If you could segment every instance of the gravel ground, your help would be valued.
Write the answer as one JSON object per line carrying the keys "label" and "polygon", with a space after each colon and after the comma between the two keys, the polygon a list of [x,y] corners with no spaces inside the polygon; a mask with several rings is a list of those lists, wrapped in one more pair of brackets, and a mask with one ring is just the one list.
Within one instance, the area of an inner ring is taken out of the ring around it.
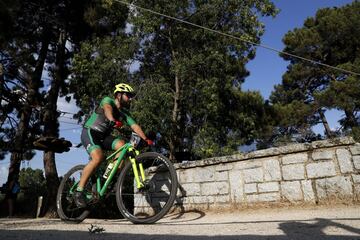
{"label": "gravel ground", "polygon": [[[50,239],[59,240],[65,239],[74,240],[120,239],[133,240],[147,239],[196,240],[208,240],[213,239],[232,240],[257,239],[264,240],[287,239],[308,239],[312,240],[325,239],[337,240],[360,239],[360,205],[354,206],[329,206],[301,208],[261,209],[249,210],[220,213],[195,211],[183,213],[171,213],[159,222],[151,225],[135,225],[125,220],[110,220],[88,219],[79,224],[69,224],[62,222],[58,219],[14,219],[6,218],[0,219],[0,240],[11,239],[17,240]],[[99,233],[90,233],[91,227]]]}

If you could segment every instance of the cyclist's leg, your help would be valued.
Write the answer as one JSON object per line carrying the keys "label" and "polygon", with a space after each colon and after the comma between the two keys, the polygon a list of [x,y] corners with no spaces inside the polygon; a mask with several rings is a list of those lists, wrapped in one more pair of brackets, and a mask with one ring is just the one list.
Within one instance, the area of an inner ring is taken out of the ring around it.
{"label": "cyclist's leg", "polygon": [[125,141],[121,139],[116,139],[115,141],[114,139],[113,150],[117,150],[122,147],[125,143]]}
{"label": "cyclist's leg", "polygon": [[80,181],[78,185],[78,189],[83,189],[91,175],[104,159],[104,154],[102,149],[101,148],[101,136],[96,136],[98,135],[89,129],[84,128],[81,136],[81,140],[91,158],[91,159],[88,163],[83,170],[83,172]]}
{"label": "cyclist's leg", "polygon": [[83,189],[87,182],[90,177],[94,171],[100,164],[104,158],[104,156],[103,152],[101,148],[96,148],[98,149],[95,149],[90,153],[91,159],[85,167],[84,167],[82,175],[80,181],[78,185],[78,189],[82,188]]}
{"label": "cyclist's leg", "polygon": [[[108,150],[113,150],[113,151],[117,150],[122,147],[125,143],[125,141],[119,137],[107,136],[104,141],[103,144],[104,148]],[[120,153],[119,151],[119,153],[115,155],[115,159],[119,157]],[[120,169],[123,164],[123,161],[118,168]]]}
{"label": "cyclist's leg", "polygon": [[[122,147],[125,143],[125,141],[119,137],[107,136],[104,140],[103,145],[105,149],[110,150],[117,150]],[[115,156],[118,157],[119,154]]]}

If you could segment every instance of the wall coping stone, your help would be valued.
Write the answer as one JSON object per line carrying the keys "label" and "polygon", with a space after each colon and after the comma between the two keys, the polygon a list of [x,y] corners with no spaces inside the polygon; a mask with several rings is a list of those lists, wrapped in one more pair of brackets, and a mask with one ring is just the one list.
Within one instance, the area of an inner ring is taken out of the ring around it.
{"label": "wall coping stone", "polygon": [[206,166],[219,164],[224,163],[234,162],[254,159],[268,157],[277,156],[287,154],[302,152],[318,149],[325,148],[329,148],[337,146],[352,145],[356,143],[352,137],[341,137],[332,139],[316,141],[309,143],[304,143],[290,144],[285,146],[269,148],[267,149],[259,150],[247,153],[242,153],[226,156],[210,158],[194,161],[188,161],[174,164],[176,169],[185,169]]}

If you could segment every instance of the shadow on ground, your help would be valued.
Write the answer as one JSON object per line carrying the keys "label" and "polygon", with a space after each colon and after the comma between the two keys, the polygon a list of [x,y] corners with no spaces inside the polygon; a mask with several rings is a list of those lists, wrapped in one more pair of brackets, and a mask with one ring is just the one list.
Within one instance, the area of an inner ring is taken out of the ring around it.
{"label": "shadow on ground", "polygon": [[[148,239],[165,240],[169,239],[174,240],[217,240],[215,239],[224,240],[286,240],[284,239],[301,240],[307,239],[316,240],[320,239],[329,240],[359,240],[360,236],[326,235],[321,233],[318,235],[314,235],[315,230],[307,233],[302,233],[300,234],[292,230],[286,232],[286,235],[276,236],[245,235],[225,236],[200,236],[178,235],[155,235],[133,234],[111,233],[106,233],[106,232],[94,234],[78,231],[67,231],[47,230],[43,231],[33,230],[14,230],[10,231],[4,230],[0,230],[1,239],[8,240],[18,240],[23,239],[32,240],[39,239],[43,240],[48,239],[54,240],[71,239],[83,240],[102,239],[115,239],[138,240]],[[302,231],[305,229],[294,227]]]}
{"label": "shadow on ground", "polygon": [[[42,240],[49,239],[53,240],[68,239],[84,240],[111,239],[141,240],[146,239],[150,239],[163,240],[167,239],[176,240],[211,240],[215,239],[226,240],[281,240],[289,239],[298,240],[316,240],[320,239],[329,240],[360,240],[360,229],[355,228],[350,226],[327,219],[315,219],[313,220],[279,221],[279,228],[283,231],[282,235],[232,235],[228,236],[220,235],[205,236],[201,235],[185,235],[153,234],[149,235],[143,234],[111,233],[107,233],[106,231],[99,233],[93,233],[81,231],[40,230],[25,230],[13,228],[12,230],[0,230],[1,239],[6,240],[21,240],[25,239],[30,240],[40,239]],[[324,228],[333,227],[335,231],[341,229],[352,234],[350,235],[335,235],[337,234],[328,235],[324,233]],[[208,224],[206,225],[232,224],[258,223],[267,222],[265,221],[242,222],[214,223]],[[199,216],[192,219],[184,220],[184,222],[188,222],[190,224],[180,225],[184,227],[184,232],[186,232],[186,225],[192,225],[191,221],[203,216],[199,211]],[[40,222],[36,224],[54,224],[55,220],[45,220]],[[153,225],[165,226],[171,228],[171,225],[165,222]],[[17,224],[18,227],[23,227],[27,226],[26,223]],[[343,219],[349,221],[359,221],[359,219]],[[3,226],[7,225],[6,220],[5,221],[1,221]],[[205,225],[207,223],[202,223],[198,225],[201,229],[201,225]],[[116,224],[117,221],[111,221],[111,224]],[[169,216],[170,219],[174,219],[174,216]],[[30,227],[32,223],[27,223]],[[337,221],[341,219],[333,219]],[[121,231],[121,226],[118,230]]]}

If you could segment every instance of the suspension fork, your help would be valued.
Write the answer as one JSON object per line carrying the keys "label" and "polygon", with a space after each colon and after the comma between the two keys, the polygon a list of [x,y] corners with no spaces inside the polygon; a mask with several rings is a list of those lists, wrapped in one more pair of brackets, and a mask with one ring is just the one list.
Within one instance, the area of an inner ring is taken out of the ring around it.
{"label": "suspension fork", "polygon": [[[144,187],[145,175],[145,173],[142,162],[137,164],[135,157],[135,156],[139,155],[139,151],[135,150],[134,148],[130,148],[129,151],[133,154],[130,154],[129,159],[132,165],[132,167],[136,183],[137,188],[139,189]],[[141,180],[140,178],[141,176]]]}

